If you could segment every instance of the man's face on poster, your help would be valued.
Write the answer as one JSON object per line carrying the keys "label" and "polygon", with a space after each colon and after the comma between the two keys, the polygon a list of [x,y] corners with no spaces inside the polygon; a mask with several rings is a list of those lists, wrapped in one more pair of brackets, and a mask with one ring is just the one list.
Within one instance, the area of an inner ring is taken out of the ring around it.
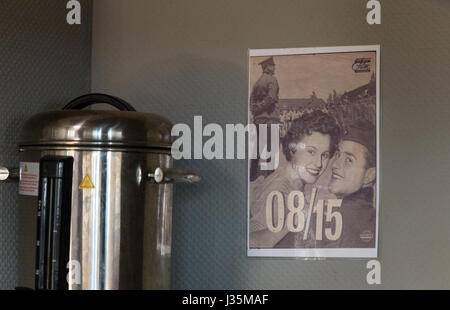
{"label": "man's face on poster", "polygon": [[372,182],[375,176],[373,174],[375,170],[374,168],[367,168],[367,157],[368,151],[366,147],[359,143],[353,141],[343,140],[339,145],[332,167],[332,177],[329,186],[329,191],[339,197],[344,197],[356,192],[363,187],[363,186]]}
{"label": "man's face on poster", "polygon": [[275,65],[271,64],[268,64],[264,66],[263,71],[269,74],[274,74],[275,72]]}

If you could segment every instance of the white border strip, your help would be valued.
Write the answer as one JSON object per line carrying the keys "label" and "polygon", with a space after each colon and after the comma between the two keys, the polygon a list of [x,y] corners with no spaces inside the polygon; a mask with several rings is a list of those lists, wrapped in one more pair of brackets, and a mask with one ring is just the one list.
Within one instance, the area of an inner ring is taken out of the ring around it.
{"label": "white border strip", "polygon": [[290,55],[313,54],[333,53],[354,52],[365,52],[376,51],[378,56],[380,45],[364,45],[360,46],[345,46],[323,47],[301,48],[272,49],[257,49],[249,50],[249,57],[266,56],[277,56]]}
{"label": "white border strip", "polygon": [[348,258],[377,258],[377,249],[375,248],[359,249],[361,248],[346,248],[332,249],[328,248],[324,249],[314,248],[310,248],[306,249],[248,249],[248,256],[259,257],[288,257],[311,258],[323,258],[327,257]]}

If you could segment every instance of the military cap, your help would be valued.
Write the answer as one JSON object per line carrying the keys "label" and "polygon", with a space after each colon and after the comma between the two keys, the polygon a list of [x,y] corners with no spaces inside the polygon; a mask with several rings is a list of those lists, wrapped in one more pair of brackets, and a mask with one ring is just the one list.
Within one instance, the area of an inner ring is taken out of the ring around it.
{"label": "military cap", "polygon": [[376,155],[376,129],[372,122],[359,120],[349,124],[345,127],[344,134],[342,138],[343,141],[352,141],[360,144],[366,147],[371,155],[374,156]]}
{"label": "military cap", "polygon": [[275,65],[273,58],[274,57],[270,57],[270,58],[264,60],[259,63],[259,65],[261,65],[263,67],[267,65]]}

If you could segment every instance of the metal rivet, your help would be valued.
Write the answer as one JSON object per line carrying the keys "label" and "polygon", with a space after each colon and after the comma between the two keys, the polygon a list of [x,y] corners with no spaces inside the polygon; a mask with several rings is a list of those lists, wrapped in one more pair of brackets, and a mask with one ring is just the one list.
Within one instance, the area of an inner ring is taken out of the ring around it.
{"label": "metal rivet", "polygon": [[162,169],[160,168],[156,168],[156,169],[154,173],[154,179],[156,183],[161,183],[164,179],[164,173]]}

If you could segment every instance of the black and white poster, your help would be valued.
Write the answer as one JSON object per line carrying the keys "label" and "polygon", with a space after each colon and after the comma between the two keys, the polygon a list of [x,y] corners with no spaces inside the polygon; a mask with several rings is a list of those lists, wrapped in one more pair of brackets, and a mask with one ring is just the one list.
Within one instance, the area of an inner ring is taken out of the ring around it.
{"label": "black and white poster", "polygon": [[380,46],[363,46],[249,50],[249,123],[256,128],[256,137],[253,141],[258,150],[256,158],[249,159],[248,202],[248,256],[292,257],[376,257],[378,245],[379,187],[379,121],[380,97],[379,82]]}

